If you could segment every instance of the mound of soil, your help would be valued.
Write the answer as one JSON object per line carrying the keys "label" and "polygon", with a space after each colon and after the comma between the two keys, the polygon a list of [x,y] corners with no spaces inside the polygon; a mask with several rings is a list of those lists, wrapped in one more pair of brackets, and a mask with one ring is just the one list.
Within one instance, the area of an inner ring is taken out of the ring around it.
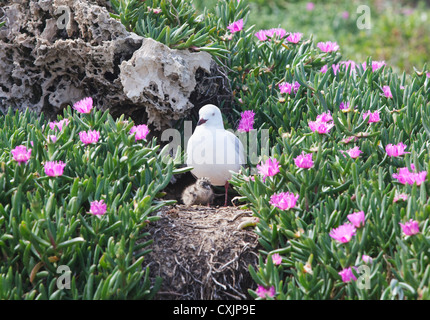
{"label": "mound of soil", "polygon": [[152,252],[145,256],[146,262],[150,269],[150,275],[153,279],[157,276],[164,278],[161,288],[154,298],[158,300],[219,300],[238,300],[251,299],[248,293],[248,289],[255,289],[256,286],[248,271],[249,265],[257,268],[259,246],[256,235],[251,228],[240,229],[238,227],[241,222],[251,219],[251,211],[246,211],[234,206],[219,207],[173,205],[165,208],[160,213],[161,219],[151,224],[148,231],[154,241],[151,246]]}

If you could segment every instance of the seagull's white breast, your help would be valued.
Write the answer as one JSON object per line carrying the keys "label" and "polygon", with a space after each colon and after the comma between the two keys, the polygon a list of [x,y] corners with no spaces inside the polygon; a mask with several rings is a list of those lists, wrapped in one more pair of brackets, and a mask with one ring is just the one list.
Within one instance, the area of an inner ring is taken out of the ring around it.
{"label": "seagull's white breast", "polygon": [[224,185],[227,180],[231,179],[231,171],[238,172],[242,164],[245,164],[243,144],[233,133],[222,128],[218,128],[198,126],[188,141],[187,150],[187,165],[195,168],[191,171],[197,178],[208,177],[213,185],[219,186]]}

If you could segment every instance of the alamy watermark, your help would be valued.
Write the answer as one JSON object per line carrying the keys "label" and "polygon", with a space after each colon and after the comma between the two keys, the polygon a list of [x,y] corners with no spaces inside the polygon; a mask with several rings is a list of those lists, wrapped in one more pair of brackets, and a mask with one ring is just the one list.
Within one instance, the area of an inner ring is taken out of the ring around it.
{"label": "alamy watermark", "polygon": [[361,14],[360,15],[357,20],[356,24],[358,29],[362,30],[365,29],[370,30],[371,28],[371,11],[369,6],[365,5],[361,5],[357,7],[357,14]]}
{"label": "alamy watermark", "polygon": [[71,272],[70,268],[66,265],[59,265],[56,271],[58,275],[59,274],[61,275],[58,277],[56,282],[58,289],[62,290],[65,289],[70,289],[71,287]]}
{"label": "alamy watermark", "polygon": [[358,267],[357,266],[356,270],[358,274],[362,274],[361,276],[357,278],[357,282],[356,282],[358,290],[359,289],[364,289],[369,290],[370,288],[370,279],[371,271],[369,266],[365,265],[362,265]]}
{"label": "alamy watermark", "polygon": [[71,17],[71,11],[69,7],[67,6],[62,5],[57,7],[55,13],[56,15],[60,15],[60,16],[57,20],[57,28],[62,30],[70,27]]}

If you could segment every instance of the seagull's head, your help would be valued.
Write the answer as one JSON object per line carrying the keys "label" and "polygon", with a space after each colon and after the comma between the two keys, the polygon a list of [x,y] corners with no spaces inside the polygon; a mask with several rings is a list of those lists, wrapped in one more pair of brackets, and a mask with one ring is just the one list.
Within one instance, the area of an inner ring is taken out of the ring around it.
{"label": "seagull's head", "polygon": [[203,106],[199,111],[199,120],[197,125],[199,126],[201,125],[219,128],[224,128],[224,126],[221,112],[219,108],[214,105],[210,104]]}

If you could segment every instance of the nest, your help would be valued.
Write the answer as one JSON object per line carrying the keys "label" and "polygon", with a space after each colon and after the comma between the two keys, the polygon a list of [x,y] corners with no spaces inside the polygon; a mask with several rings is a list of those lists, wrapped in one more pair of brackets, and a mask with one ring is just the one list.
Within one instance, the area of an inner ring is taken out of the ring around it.
{"label": "nest", "polygon": [[248,271],[249,266],[256,268],[258,263],[258,252],[259,248],[257,235],[251,230],[237,228],[240,223],[251,217],[251,212],[242,210],[237,207],[216,207],[175,205],[164,209],[161,213],[161,219],[150,225],[149,230],[150,236],[154,241],[151,246],[152,252],[146,255],[146,262],[150,269],[150,277],[154,280],[156,276],[163,277],[163,284],[154,299],[161,300],[240,300],[251,299],[248,293],[248,289],[255,289],[255,284]]}

